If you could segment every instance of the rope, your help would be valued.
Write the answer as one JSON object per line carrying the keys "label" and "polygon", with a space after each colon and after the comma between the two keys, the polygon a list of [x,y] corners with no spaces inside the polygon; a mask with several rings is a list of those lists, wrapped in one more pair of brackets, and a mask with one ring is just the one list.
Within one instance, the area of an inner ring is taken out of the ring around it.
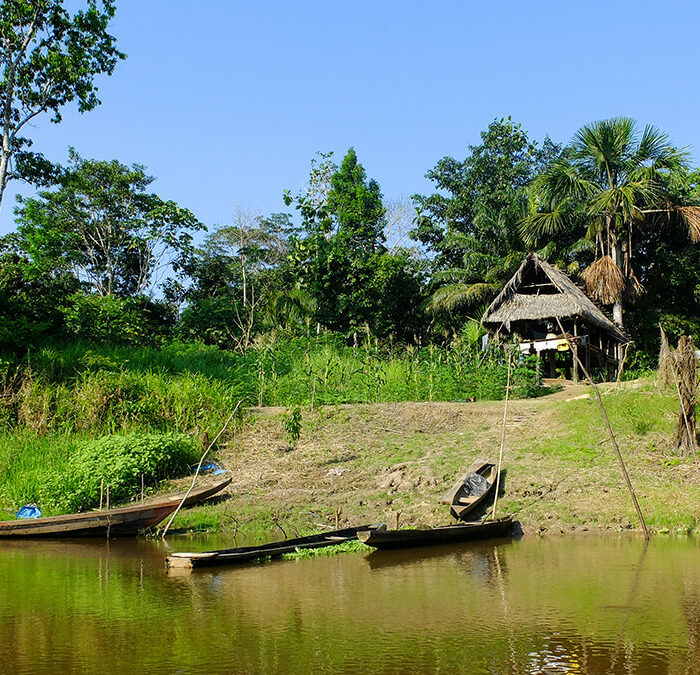
{"label": "rope", "polygon": [[492,511],[492,519],[496,520],[496,509],[500,485],[500,479],[503,453],[506,433],[506,423],[510,389],[511,371],[512,357],[509,353],[508,360],[507,380],[502,428],[502,433],[497,471],[494,501]]}
{"label": "rope", "polygon": [[185,494],[177,508],[170,518],[163,531],[162,537],[163,541],[174,519],[194,488],[195,484],[204,460],[206,456],[222,434],[235,415],[243,400],[239,400],[229,417],[216,436],[205,450],[201,457],[189,489]]}

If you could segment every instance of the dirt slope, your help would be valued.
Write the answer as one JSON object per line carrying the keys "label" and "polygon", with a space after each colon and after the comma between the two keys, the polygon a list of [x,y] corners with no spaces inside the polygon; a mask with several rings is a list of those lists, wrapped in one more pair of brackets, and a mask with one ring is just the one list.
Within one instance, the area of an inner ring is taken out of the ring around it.
{"label": "dirt slope", "polygon": [[[290,535],[325,525],[383,521],[394,525],[398,511],[400,525],[437,525],[451,522],[447,507],[439,502],[445,492],[475,458],[497,458],[502,429],[503,402],[450,403],[423,402],[334,406],[303,413],[301,438],[293,449],[286,441],[282,423],[284,408],[261,408],[248,411],[248,423],[218,455],[219,462],[232,472],[231,498],[216,506],[182,515],[180,526],[208,525],[221,529],[263,534],[278,529]],[[515,514],[526,532],[558,533],[576,530],[617,530],[638,528],[636,516],[594,399],[582,384],[539,399],[511,401],[507,420],[503,490],[497,512]],[[634,383],[607,390],[604,397],[649,525],[657,531],[686,532],[697,528],[700,515],[700,464],[674,457],[665,450],[675,412],[673,398],[649,385]]]}

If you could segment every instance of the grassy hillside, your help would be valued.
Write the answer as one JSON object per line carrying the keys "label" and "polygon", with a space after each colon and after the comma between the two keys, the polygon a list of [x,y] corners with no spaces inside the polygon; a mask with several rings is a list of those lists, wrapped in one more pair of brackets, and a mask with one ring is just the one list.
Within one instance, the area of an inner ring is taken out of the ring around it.
{"label": "grassy hillside", "polygon": [[[234,475],[230,499],[218,505],[190,511],[179,516],[179,525],[229,530],[233,528],[251,536],[312,531],[318,523],[333,523],[339,509],[341,523],[394,522],[398,510],[401,525],[434,525],[450,523],[447,507],[439,503],[443,494],[474,459],[497,456],[503,410],[501,402],[450,403],[428,402],[331,406],[303,415],[301,439],[291,450],[283,426],[285,410],[272,408],[250,411],[249,422],[219,453],[218,458]],[[638,530],[638,521],[596,403],[584,385],[539,399],[512,401],[507,428],[504,489],[497,512],[515,514],[527,533],[558,533],[576,530]],[[667,452],[678,404],[670,393],[659,392],[652,382],[633,382],[605,389],[604,399],[650,528],[658,532],[697,532],[700,525],[700,465]]]}
{"label": "grassy hillside", "polygon": [[[297,342],[240,355],[195,345],[173,345],[161,350],[77,346],[36,352],[23,364],[4,363],[0,411],[0,517],[11,517],[19,505],[33,501],[52,514],[69,508],[59,495],[84,468],[75,464],[92,440],[112,434],[132,434],[141,443],[146,435],[181,432],[197,440],[205,430],[212,438],[240,399],[247,410],[220,441],[216,459],[234,473],[230,499],[183,513],[177,520],[181,527],[239,531],[252,537],[315,530],[317,523],[394,521],[397,510],[402,524],[437,524],[450,522],[447,509],[439,503],[442,494],[476,457],[495,457],[500,442],[502,401],[476,400],[502,397],[506,372],[504,363],[463,352],[430,349],[392,354],[367,347],[353,349],[323,338],[312,345]],[[508,423],[504,492],[498,512],[516,514],[529,532],[637,528],[636,518],[594,400],[581,387],[542,397],[512,401]],[[651,380],[606,387],[604,396],[650,526],[658,530],[697,530],[700,498],[700,465],[674,456],[667,449],[678,406],[671,392],[660,392]],[[543,393],[532,372],[525,366],[514,374],[518,395]],[[290,440],[290,410],[301,412],[299,441]],[[159,482],[166,473],[152,472],[151,490],[170,490],[180,485]]]}
{"label": "grassy hillside", "polygon": [[[72,481],[70,460],[88,442],[109,434],[186,433],[198,438],[206,431],[212,438],[239,401],[245,406],[274,405],[317,407],[321,405],[383,401],[478,399],[503,397],[508,368],[497,356],[484,356],[465,347],[390,350],[378,348],[369,343],[355,349],[328,335],[309,340],[300,339],[254,349],[241,354],[198,344],[171,344],[161,349],[79,344],[36,350],[20,362],[0,361],[0,514],[11,515],[21,503],[41,503],[48,514],[62,512],[66,503],[55,494]],[[537,376],[527,363],[514,369],[515,395],[525,396],[543,393]]]}

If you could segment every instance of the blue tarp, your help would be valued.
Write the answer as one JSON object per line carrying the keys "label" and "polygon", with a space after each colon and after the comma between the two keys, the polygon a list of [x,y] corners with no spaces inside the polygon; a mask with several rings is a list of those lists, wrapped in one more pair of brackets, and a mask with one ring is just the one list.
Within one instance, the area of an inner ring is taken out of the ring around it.
{"label": "blue tarp", "polygon": [[212,462],[202,465],[201,470],[202,473],[212,472],[214,476],[215,475],[220,475],[226,473],[226,471],[216,464]]}
{"label": "blue tarp", "polygon": [[14,515],[18,519],[36,519],[42,517],[42,512],[40,508],[35,505],[31,504],[29,505],[25,505],[19,509],[19,511]]}

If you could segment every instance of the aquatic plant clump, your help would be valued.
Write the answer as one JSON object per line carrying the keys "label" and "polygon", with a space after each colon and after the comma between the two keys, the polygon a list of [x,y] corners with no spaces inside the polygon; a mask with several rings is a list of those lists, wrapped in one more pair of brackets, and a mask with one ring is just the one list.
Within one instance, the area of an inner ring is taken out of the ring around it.
{"label": "aquatic plant clump", "polygon": [[298,549],[294,552],[285,554],[280,557],[285,560],[289,560],[306,559],[318,557],[328,557],[338,555],[345,553],[362,552],[372,552],[374,549],[358,540],[344,542],[330,546],[326,546],[318,548]]}

